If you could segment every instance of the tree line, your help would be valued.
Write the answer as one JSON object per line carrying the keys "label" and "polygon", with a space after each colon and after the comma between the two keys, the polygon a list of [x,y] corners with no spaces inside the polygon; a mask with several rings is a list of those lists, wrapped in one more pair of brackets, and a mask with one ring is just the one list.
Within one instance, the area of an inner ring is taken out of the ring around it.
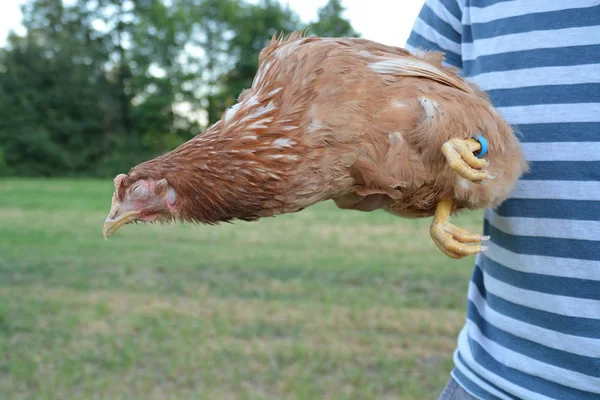
{"label": "tree line", "polygon": [[0,176],[113,176],[144,160],[171,149],[189,139],[220,118],[222,112],[235,102],[240,92],[250,86],[257,69],[259,53],[273,35],[303,29],[309,34],[324,36],[360,36],[343,16],[344,9],[339,0],[331,0],[318,11],[318,19],[310,24],[303,22],[294,11],[275,0],[252,2],[240,0],[29,0],[22,8],[25,35],[10,34],[5,47],[0,50]]}

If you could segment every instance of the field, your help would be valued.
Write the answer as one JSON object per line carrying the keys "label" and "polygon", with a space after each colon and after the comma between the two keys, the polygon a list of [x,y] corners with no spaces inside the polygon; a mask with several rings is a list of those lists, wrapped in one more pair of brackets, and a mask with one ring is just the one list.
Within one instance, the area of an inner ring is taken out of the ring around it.
{"label": "field", "polygon": [[[364,213],[338,210],[328,202],[295,214],[254,222],[214,227],[194,226],[127,225],[105,242],[100,229],[111,204],[112,180],[0,180],[0,399],[78,399],[210,400],[307,399],[436,399],[449,374],[457,334],[463,323],[466,290],[474,258],[452,261],[437,250],[429,238],[428,220],[403,220],[382,212]],[[454,222],[479,233],[480,213],[463,214]]]}

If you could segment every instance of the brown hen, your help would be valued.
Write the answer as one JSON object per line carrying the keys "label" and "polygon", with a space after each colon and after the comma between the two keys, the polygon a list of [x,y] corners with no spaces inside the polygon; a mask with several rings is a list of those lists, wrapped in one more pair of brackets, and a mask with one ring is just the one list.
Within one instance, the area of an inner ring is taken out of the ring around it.
{"label": "brown hen", "polygon": [[[202,133],[169,152],[132,168],[127,175],[116,176],[112,207],[104,225],[105,238],[114,233],[122,224],[137,221],[182,221],[210,224],[235,220],[250,220],[299,211],[321,201],[333,200],[340,208],[367,211],[382,209],[401,217],[416,218],[434,216],[430,231],[433,241],[448,257],[459,258],[483,251],[482,241],[487,239],[454,226],[449,221],[450,214],[463,209],[493,208],[507,198],[519,178],[528,169],[518,139],[481,90],[458,77],[455,71],[442,65],[443,55],[439,53],[412,54],[405,50],[361,39],[306,37],[296,32],[286,38],[274,38],[259,56],[259,68],[251,87],[241,94],[236,105],[226,111],[220,120]],[[490,146],[484,159],[476,157],[483,147],[480,141],[471,138],[481,134]]]}

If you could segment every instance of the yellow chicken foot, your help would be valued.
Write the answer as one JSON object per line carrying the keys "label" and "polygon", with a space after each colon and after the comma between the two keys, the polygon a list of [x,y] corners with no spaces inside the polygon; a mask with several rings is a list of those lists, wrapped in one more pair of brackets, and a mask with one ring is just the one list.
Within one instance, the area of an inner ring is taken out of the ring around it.
{"label": "yellow chicken foot", "polygon": [[[452,258],[458,259],[487,250],[487,248],[480,243],[490,239],[489,236],[484,236],[473,234],[450,223],[449,219],[452,208],[452,200],[443,200],[438,203],[433,221],[430,227],[430,235],[436,245],[443,253]],[[468,245],[465,243],[478,243]]]}
{"label": "yellow chicken foot", "polygon": [[448,141],[442,147],[442,151],[446,158],[450,167],[454,170],[462,177],[470,181],[482,183],[486,183],[488,179],[494,179],[496,175],[490,175],[486,170],[480,170],[488,165],[487,161],[476,157],[473,152],[481,149],[481,143],[473,139],[468,139],[464,140],[455,138]]}

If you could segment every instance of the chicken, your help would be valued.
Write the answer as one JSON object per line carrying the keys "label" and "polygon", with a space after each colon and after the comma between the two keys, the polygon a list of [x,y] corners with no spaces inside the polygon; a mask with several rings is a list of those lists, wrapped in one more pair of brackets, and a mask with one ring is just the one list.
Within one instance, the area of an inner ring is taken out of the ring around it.
{"label": "chicken", "polygon": [[221,119],[203,132],[171,151],[136,166],[127,173],[116,176],[111,209],[103,227],[105,238],[114,233],[124,224],[137,221],[188,222],[214,224],[236,220],[249,221],[300,211],[319,202],[331,200],[342,209],[368,212],[381,209],[400,217],[411,218],[434,217],[430,229],[431,239],[444,254],[457,259],[484,251],[483,241],[489,239],[454,226],[450,221],[450,215],[465,209],[493,208],[507,198],[520,177],[528,168],[515,133],[494,108],[483,91],[460,78],[455,71],[442,64],[444,54],[431,52],[412,54],[405,50],[362,39],[306,37],[298,32],[286,37],[274,37],[259,55],[259,67],[251,87],[241,93],[236,104],[224,112]]}

